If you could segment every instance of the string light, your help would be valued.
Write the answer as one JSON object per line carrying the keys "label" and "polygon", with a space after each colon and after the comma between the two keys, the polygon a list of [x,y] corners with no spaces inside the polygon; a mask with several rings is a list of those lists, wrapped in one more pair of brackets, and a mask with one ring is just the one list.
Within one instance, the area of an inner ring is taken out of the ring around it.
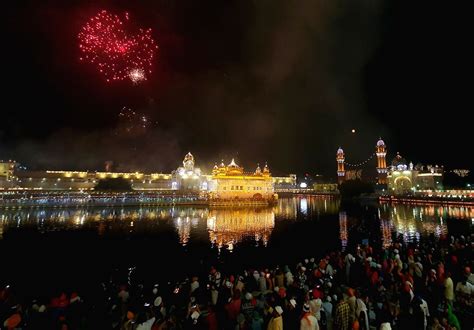
{"label": "string light", "polygon": [[375,153],[373,153],[369,158],[364,161],[361,162],[356,164],[352,164],[345,162],[343,163],[346,165],[350,167],[356,167],[364,165],[372,159],[375,155]]}

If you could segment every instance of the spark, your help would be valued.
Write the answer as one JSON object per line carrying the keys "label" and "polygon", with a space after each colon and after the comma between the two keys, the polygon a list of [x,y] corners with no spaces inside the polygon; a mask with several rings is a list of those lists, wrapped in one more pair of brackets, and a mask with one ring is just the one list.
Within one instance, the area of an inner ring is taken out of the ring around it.
{"label": "spark", "polygon": [[137,84],[145,80],[146,80],[146,78],[145,73],[143,69],[138,69],[132,69],[129,74],[129,77],[134,84]]}

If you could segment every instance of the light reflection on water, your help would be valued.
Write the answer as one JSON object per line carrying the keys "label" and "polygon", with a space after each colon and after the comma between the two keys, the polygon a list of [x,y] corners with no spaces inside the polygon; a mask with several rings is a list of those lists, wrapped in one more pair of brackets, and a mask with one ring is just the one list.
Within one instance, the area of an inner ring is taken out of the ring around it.
{"label": "light reflection on water", "polygon": [[391,243],[391,232],[395,232],[399,235],[402,235],[405,241],[410,242],[419,241],[420,238],[432,235],[437,238],[448,234],[448,230],[446,220],[448,218],[454,218],[462,220],[467,220],[474,216],[474,209],[471,207],[458,207],[424,206],[398,205],[390,206],[386,204],[379,207],[378,212],[381,226],[383,245],[388,247]]}
{"label": "light reflection on water", "polygon": [[[0,240],[11,230],[20,230],[31,227],[41,233],[85,229],[95,230],[99,236],[117,232],[123,235],[133,235],[137,233],[152,233],[171,226],[176,233],[180,244],[185,246],[194,241],[207,241],[212,247],[225,248],[231,251],[244,241],[249,240],[256,246],[268,246],[273,231],[280,221],[318,221],[320,216],[333,217],[339,224],[339,238],[342,250],[346,248],[350,239],[350,228],[353,218],[344,210],[340,209],[340,202],[336,199],[309,196],[280,199],[275,207],[265,208],[218,208],[214,209],[190,207],[144,207],[68,209],[28,209],[0,211]],[[392,234],[401,235],[405,241],[411,242],[432,234],[437,238],[448,233],[446,218],[469,219],[474,218],[474,208],[460,207],[420,206],[383,204],[377,207],[376,212],[379,222],[382,245],[387,247],[392,243]]]}

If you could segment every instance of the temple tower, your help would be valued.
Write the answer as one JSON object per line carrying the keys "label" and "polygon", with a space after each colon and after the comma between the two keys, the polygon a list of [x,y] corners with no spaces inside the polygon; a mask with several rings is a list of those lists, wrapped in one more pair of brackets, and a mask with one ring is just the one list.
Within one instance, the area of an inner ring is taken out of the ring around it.
{"label": "temple tower", "polygon": [[337,155],[336,159],[337,163],[337,170],[338,182],[340,185],[343,181],[344,183],[345,175],[345,171],[344,164],[345,158],[344,153],[342,148],[340,147],[337,151]]}
{"label": "temple tower", "polygon": [[378,184],[387,184],[387,171],[386,158],[385,160],[386,154],[386,146],[384,142],[380,137],[376,145],[377,167],[377,174]]}

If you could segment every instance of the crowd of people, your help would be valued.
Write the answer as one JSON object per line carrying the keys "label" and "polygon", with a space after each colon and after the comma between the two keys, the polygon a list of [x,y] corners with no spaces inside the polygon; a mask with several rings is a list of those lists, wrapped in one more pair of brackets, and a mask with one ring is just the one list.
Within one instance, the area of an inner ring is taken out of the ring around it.
{"label": "crowd of people", "polygon": [[181,282],[145,285],[128,281],[121,282],[112,280],[101,284],[99,298],[81,297],[79,292],[65,292],[49,299],[27,301],[18,295],[15,287],[6,287],[0,291],[0,329],[119,329],[123,330],[180,329],[247,329],[251,330],[264,329],[272,330],[289,329],[434,329],[472,329],[474,325],[473,301],[474,293],[473,255],[474,235],[463,237],[443,237],[439,240],[431,239],[415,244],[407,244],[398,239],[389,246],[376,249],[369,245],[358,245],[347,251],[333,251],[316,259],[310,256],[293,266],[278,265],[268,268],[243,269],[240,273],[227,273],[218,266],[209,268],[204,275],[190,269],[190,276]]}

